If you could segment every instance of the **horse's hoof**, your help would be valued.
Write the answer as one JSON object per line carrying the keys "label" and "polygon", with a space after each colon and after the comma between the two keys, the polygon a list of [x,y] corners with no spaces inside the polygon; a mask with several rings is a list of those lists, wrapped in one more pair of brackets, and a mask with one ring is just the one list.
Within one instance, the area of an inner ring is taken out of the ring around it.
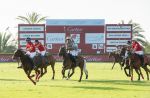
{"label": "horse's hoof", "polygon": [[88,79],[88,76],[86,76],[86,79]]}
{"label": "horse's hoof", "polygon": [[81,82],[81,80],[78,80],[78,82]]}
{"label": "horse's hoof", "polygon": [[71,78],[66,78],[66,80],[69,80]]}
{"label": "horse's hoof", "polygon": [[131,77],[131,75],[127,75],[130,77]]}
{"label": "horse's hoof", "polygon": [[129,75],[127,75],[127,77],[132,77]]}
{"label": "horse's hoof", "polygon": [[54,78],[53,76],[51,80],[54,80]]}
{"label": "horse's hoof", "polygon": [[33,82],[34,85],[36,85],[36,82]]}

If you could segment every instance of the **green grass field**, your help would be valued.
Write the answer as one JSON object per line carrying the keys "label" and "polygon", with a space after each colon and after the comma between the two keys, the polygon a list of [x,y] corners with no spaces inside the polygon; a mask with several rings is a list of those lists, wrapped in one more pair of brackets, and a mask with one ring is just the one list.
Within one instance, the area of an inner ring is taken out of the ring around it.
{"label": "green grass field", "polygon": [[83,75],[83,79],[82,82],[76,82],[79,78],[80,72],[79,68],[76,68],[75,73],[70,80],[68,80],[62,79],[61,72],[61,64],[63,63],[56,63],[55,67],[56,73],[55,80],[51,80],[52,74],[52,72],[51,67],[48,67],[48,73],[38,82],[36,86],[33,85],[28,79],[24,73],[22,69],[17,69],[17,63],[0,63],[0,98],[150,98],[150,81],[147,81],[146,78],[145,72],[143,72],[144,76],[145,76],[145,80],[139,81],[137,81],[137,76],[138,75],[134,74],[134,82],[131,82],[129,78],[125,76],[124,72],[120,70],[119,65],[115,66],[114,70],[111,70],[112,63],[87,63],[87,68],[89,72],[89,79],[85,81],[85,75]]}

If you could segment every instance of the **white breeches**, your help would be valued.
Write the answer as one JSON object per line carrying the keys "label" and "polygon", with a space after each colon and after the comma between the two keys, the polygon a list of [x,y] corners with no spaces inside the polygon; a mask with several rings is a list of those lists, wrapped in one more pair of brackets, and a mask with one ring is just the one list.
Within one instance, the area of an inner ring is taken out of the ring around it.
{"label": "white breeches", "polygon": [[36,54],[36,52],[31,52],[27,51],[26,54],[30,56],[30,58],[34,58],[34,57]]}
{"label": "white breeches", "polygon": [[37,52],[43,56],[45,56],[46,52],[45,50],[43,51],[39,51]]}
{"label": "white breeches", "polygon": [[69,52],[71,53],[69,54],[72,54],[74,56],[78,56],[78,50],[73,50]]}
{"label": "white breeches", "polygon": [[128,56],[128,51],[126,51],[125,54],[125,60]]}
{"label": "white breeches", "polygon": [[140,55],[144,55],[144,52],[142,51],[135,51],[136,54]]}

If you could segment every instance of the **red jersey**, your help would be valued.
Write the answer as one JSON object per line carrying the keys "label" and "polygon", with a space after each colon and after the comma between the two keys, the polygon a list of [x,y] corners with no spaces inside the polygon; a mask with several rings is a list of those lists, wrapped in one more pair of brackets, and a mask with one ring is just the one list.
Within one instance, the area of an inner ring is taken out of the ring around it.
{"label": "red jersey", "polygon": [[[33,43],[32,42],[28,42],[26,46],[26,50],[27,50],[31,52],[35,52],[35,47]],[[29,49],[30,50],[28,50],[28,49]]]}
{"label": "red jersey", "polygon": [[132,44],[132,48],[136,51],[142,51],[142,49],[141,45],[137,42],[133,42]]}
{"label": "red jersey", "polygon": [[35,44],[35,47],[38,48],[39,51],[45,51],[45,49],[43,45],[39,42],[38,44]]}

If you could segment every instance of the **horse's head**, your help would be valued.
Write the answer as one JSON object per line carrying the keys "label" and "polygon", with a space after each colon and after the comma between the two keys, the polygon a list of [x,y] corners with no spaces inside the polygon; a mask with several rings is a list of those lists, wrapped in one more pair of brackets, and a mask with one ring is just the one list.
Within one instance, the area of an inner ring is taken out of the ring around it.
{"label": "horse's head", "polygon": [[62,55],[66,54],[66,50],[65,46],[61,46],[59,50],[59,56],[64,56]]}
{"label": "horse's head", "polygon": [[11,58],[15,59],[22,56],[23,54],[24,56],[24,51],[21,49],[17,49],[14,53],[13,57]]}
{"label": "horse's head", "polygon": [[125,56],[125,53],[127,49],[126,47],[122,47],[120,52],[120,56]]}

